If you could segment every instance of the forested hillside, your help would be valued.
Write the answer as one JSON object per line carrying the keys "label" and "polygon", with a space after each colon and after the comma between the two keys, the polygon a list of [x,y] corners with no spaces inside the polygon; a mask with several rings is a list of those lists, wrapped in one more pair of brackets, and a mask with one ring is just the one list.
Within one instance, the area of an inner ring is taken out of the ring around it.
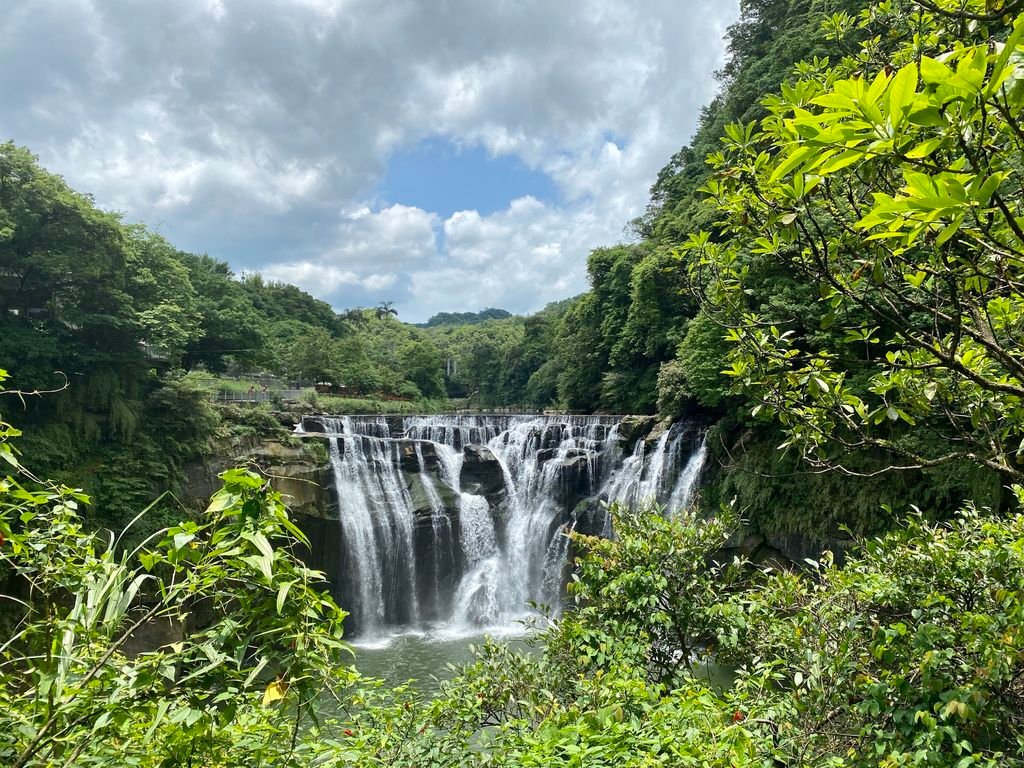
{"label": "forested hillside", "polygon": [[[723,91],[703,112],[697,134],[658,174],[646,214],[632,224],[639,241],[596,250],[587,259],[591,290],[547,315],[546,351],[540,355],[521,354],[513,343],[504,359],[517,362],[527,379],[526,398],[502,379],[477,386],[498,401],[542,406],[550,404],[576,411],[657,413],[674,418],[697,415],[717,421],[709,440],[712,457],[703,499],[709,510],[735,499],[756,531],[774,534],[797,533],[817,542],[843,536],[842,525],[860,531],[882,530],[893,522],[882,506],[916,503],[939,515],[950,514],[967,498],[998,508],[1006,503],[998,469],[959,455],[935,468],[931,461],[906,461],[895,440],[847,441],[842,450],[844,471],[830,473],[806,464],[801,446],[786,439],[774,401],[768,409],[756,409],[761,399],[729,374],[737,348],[730,330],[750,322],[745,309],[759,311],[764,320],[820,349],[843,349],[847,387],[860,394],[871,388],[875,359],[887,353],[874,322],[837,318],[833,307],[821,300],[828,280],[766,257],[743,267],[744,302],[713,295],[688,245],[692,236],[707,230],[710,244],[732,237],[726,218],[748,216],[741,204],[716,196],[718,173],[735,174],[723,158],[724,147],[739,143],[753,146],[753,137],[727,125],[746,126],[774,114],[779,97],[802,104],[810,97],[789,86],[842,60],[852,69],[892,59],[902,38],[895,31],[907,23],[908,10],[855,1],[823,4],[806,0],[743,2],[741,20],[728,31],[729,62],[719,74]],[[891,426],[891,432],[919,442],[920,451],[934,457],[960,432],[911,424],[909,418]],[[504,378],[510,375],[506,368],[491,368]],[[900,472],[885,471],[890,466],[906,467]]]}
{"label": "forested hillside", "polygon": [[354,397],[399,397],[429,409],[426,399],[444,397],[443,359],[425,332],[396,320],[393,308],[353,309],[342,314],[293,286],[265,281],[258,274],[238,278],[227,264],[205,255],[181,252],[157,234],[97,208],[92,199],[69,188],[61,178],[43,169],[28,150],[9,143],[0,145],[0,367],[11,370],[13,386],[23,392],[47,392],[45,396],[27,396],[9,418],[27,432],[23,444],[39,470],[59,478],[88,478],[87,488],[101,500],[95,512],[105,522],[127,521],[162,491],[175,489],[183,464],[205,453],[213,437],[232,431],[226,419],[239,413],[214,409],[201,383],[219,374],[273,373],[285,379],[343,385]]}

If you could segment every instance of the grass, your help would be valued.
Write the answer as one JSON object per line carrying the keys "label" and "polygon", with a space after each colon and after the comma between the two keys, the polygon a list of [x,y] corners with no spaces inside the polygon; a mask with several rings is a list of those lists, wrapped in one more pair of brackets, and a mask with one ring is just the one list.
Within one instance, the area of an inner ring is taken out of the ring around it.
{"label": "grass", "polygon": [[442,413],[445,409],[444,401],[425,400],[415,401],[391,401],[357,398],[348,398],[313,394],[304,401],[311,407],[329,413],[361,415],[384,414],[401,414],[405,415]]}

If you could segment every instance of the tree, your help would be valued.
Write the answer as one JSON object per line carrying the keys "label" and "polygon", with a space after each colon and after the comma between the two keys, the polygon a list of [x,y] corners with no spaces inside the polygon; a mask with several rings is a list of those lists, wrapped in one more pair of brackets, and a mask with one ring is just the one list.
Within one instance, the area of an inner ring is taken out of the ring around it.
{"label": "tree", "polygon": [[376,308],[377,319],[388,320],[392,317],[397,317],[398,313],[397,309],[394,308],[393,302],[387,301],[382,301]]}
{"label": "tree", "polygon": [[344,311],[341,315],[342,320],[350,329],[358,329],[365,328],[368,322],[366,314],[367,310],[361,307],[356,307]]}
{"label": "tree", "polygon": [[188,346],[203,336],[195,291],[188,277],[188,271],[179,259],[179,252],[164,239],[147,231],[140,226],[129,228],[130,241],[134,251],[129,260],[128,267],[133,286],[132,294],[138,307],[136,315],[140,327],[141,337],[153,354],[164,358],[175,365],[179,364]]}
{"label": "tree", "polygon": [[[1018,457],[1024,434],[1024,354],[1018,341],[1024,328],[1022,189],[1016,176],[1024,142],[1018,123],[1024,101],[1024,77],[1020,69],[1024,20],[1010,25],[982,2],[966,2],[966,13],[923,10],[918,3],[894,2],[865,17],[858,27],[868,31],[875,23],[895,32],[899,44],[887,51],[872,37],[857,54],[830,68],[823,60],[800,66],[801,79],[764,103],[771,114],[759,124],[729,126],[723,151],[712,159],[719,172],[705,187],[725,219],[721,235],[695,234],[686,247],[692,279],[708,313],[724,326],[734,346],[727,371],[740,389],[762,402],[754,411],[775,414],[787,430],[787,441],[815,464],[849,471],[848,452],[874,448],[892,456],[878,471],[971,461],[994,470],[1015,483],[1024,478]],[[757,287],[769,270],[802,282],[820,294],[820,318],[792,316]],[[839,36],[855,28],[854,19],[839,14],[828,22]]]}
{"label": "tree", "polygon": [[427,341],[411,341],[399,348],[398,353],[404,377],[418,388],[420,393],[427,398],[439,398],[444,396],[444,385],[442,375],[443,359],[434,345]]}
{"label": "tree", "polygon": [[250,295],[234,277],[228,264],[205,255],[180,253],[179,258],[188,270],[189,279],[196,291],[198,308],[204,335],[188,346],[186,359],[189,367],[201,363],[210,371],[223,372],[232,362],[246,368],[269,362],[269,349],[267,337],[267,320],[253,305]]}
{"label": "tree", "polygon": [[314,381],[333,381],[337,378],[340,363],[334,341],[324,328],[310,328],[295,340],[286,354],[286,358],[289,372],[295,377]]}

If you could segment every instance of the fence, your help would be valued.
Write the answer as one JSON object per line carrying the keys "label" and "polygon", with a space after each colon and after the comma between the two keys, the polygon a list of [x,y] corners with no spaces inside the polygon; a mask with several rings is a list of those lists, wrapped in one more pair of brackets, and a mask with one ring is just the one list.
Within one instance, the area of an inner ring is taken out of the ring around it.
{"label": "fence", "polygon": [[310,393],[310,389],[279,389],[275,390],[246,392],[226,390],[211,391],[210,396],[212,401],[231,403],[262,403],[277,400],[284,402],[297,402]]}

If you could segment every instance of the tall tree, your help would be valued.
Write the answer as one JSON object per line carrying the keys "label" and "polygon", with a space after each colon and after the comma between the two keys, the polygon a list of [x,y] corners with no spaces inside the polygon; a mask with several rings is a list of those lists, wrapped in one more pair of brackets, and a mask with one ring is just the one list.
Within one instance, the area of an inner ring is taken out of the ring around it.
{"label": "tall tree", "polygon": [[[981,2],[967,3],[967,14],[923,11],[919,3],[893,1],[859,23],[841,14],[831,21],[838,34],[885,25],[892,48],[880,48],[874,38],[837,67],[807,64],[799,81],[765,103],[771,114],[759,124],[732,125],[716,163],[720,171],[705,188],[725,217],[724,242],[705,233],[690,239],[691,270],[709,312],[727,327],[733,346],[728,373],[784,425],[788,441],[816,464],[850,471],[849,451],[883,449],[890,457],[881,469],[929,467],[967,461],[993,469],[1015,483],[1024,480],[1019,455],[1024,439],[1024,355],[1020,343],[1024,329],[1024,193],[1018,177],[1024,142],[1019,123],[1024,101],[1024,18],[1012,26]],[[771,270],[808,285],[820,298],[812,314],[796,317],[764,291],[763,275]]]}

